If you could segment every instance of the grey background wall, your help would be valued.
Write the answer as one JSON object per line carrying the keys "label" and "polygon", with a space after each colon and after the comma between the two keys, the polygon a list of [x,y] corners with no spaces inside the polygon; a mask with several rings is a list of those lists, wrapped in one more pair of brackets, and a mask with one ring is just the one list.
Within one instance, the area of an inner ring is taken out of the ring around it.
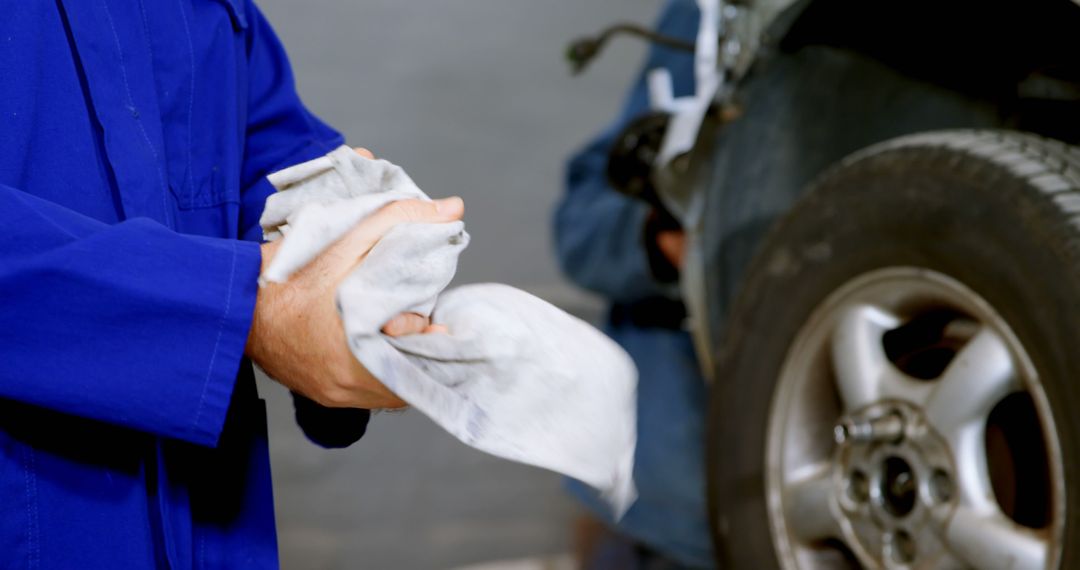
{"label": "grey background wall", "polygon": [[[651,21],[660,5],[658,0],[305,0],[258,0],[290,52],[302,96],[311,108],[346,134],[349,141],[404,166],[431,196],[461,195],[465,199],[472,244],[461,261],[458,282],[499,281],[522,287],[579,314],[595,318],[602,304],[565,283],[558,273],[550,245],[549,215],[560,192],[563,159],[612,118],[644,53],[641,45],[619,39],[585,76],[572,79],[561,56],[566,42],[617,20]],[[494,459],[459,444],[415,411],[375,416],[366,439],[347,451],[325,451],[308,444],[292,422],[290,402],[283,389],[265,380],[259,387],[269,403],[280,547],[284,569],[414,569],[447,568],[481,561],[566,552],[573,506],[562,494],[557,475]]]}

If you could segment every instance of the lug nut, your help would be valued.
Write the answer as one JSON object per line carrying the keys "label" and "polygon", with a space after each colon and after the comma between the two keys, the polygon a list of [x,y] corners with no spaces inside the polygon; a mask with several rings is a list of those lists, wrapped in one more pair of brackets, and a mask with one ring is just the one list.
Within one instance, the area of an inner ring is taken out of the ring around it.
{"label": "lug nut", "polygon": [[834,427],[834,436],[837,444],[880,442],[895,443],[900,441],[904,434],[904,422],[900,415],[894,411],[879,417],[868,420],[856,420],[849,418],[844,418]]}

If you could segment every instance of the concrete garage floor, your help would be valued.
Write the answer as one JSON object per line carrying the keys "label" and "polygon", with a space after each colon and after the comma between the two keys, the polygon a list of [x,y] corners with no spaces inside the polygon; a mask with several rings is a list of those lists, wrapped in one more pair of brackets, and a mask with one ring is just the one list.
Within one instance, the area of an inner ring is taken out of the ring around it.
{"label": "concrete garage floor", "polygon": [[[498,280],[530,290],[582,316],[596,318],[602,304],[570,287],[559,277],[550,247],[549,214],[560,192],[563,158],[613,117],[643,52],[641,45],[619,39],[583,78],[571,78],[561,55],[567,41],[617,20],[650,21],[661,6],[658,0],[461,0],[454,2],[383,0],[259,0],[291,54],[301,92],[310,107],[347,134],[348,140],[405,166],[421,186],[434,196],[462,195],[473,240],[460,265],[459,282]],[[290,399],[281,387],[265,381],[260,388],[269,403],[281,560],[285,569],[430,569],[569,552],[568,524],[575,510],[562,493],[557,475],[491,458],[456,442],[416,411],[375,416],[366,439],[347,451],[325,451],[308,444],[292,421]]]}

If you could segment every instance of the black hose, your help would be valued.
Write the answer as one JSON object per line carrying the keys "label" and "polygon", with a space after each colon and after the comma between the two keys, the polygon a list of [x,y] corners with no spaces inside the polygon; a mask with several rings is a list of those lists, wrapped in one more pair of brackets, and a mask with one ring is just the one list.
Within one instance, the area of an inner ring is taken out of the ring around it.
{"label": "black hose", "polygon": [[637,24],[629,23],[621,23],[608,27],[595,36],[582,38],[570,44],[567,51],[567,58],[571,63],[574,75],[581,73],[590,62],[598,56],[603,47],[615,36],[620,34],[636,36],[652,43],[693,53],[696,48],[694,43],[658,33]]}

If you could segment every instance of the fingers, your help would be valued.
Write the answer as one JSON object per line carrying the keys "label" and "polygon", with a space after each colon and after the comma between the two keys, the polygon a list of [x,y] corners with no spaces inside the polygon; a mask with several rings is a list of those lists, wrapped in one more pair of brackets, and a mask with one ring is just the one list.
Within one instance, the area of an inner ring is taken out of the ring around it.
{"label": "fingers", "polygon": [[391,336],[403,336],[420,333],[424,331],[429,327],[430,323],[428,318],[416,313],[404,313],[395,317],[383,326],[382,332]]}
{"label": "fingers", "polygon": [[382,328],[382,332],[390,336],[404,336],[414,334],[449,334],[448,328],[444,325],[430,323],[429,318],[423,316],[415,313],[404,313],[393,318]]}
{"label": "fingers", "polygon": [[361,147],[354,148],[356,153],[365,158],[374,160],[376,158],[371,151],[365,148]]}

